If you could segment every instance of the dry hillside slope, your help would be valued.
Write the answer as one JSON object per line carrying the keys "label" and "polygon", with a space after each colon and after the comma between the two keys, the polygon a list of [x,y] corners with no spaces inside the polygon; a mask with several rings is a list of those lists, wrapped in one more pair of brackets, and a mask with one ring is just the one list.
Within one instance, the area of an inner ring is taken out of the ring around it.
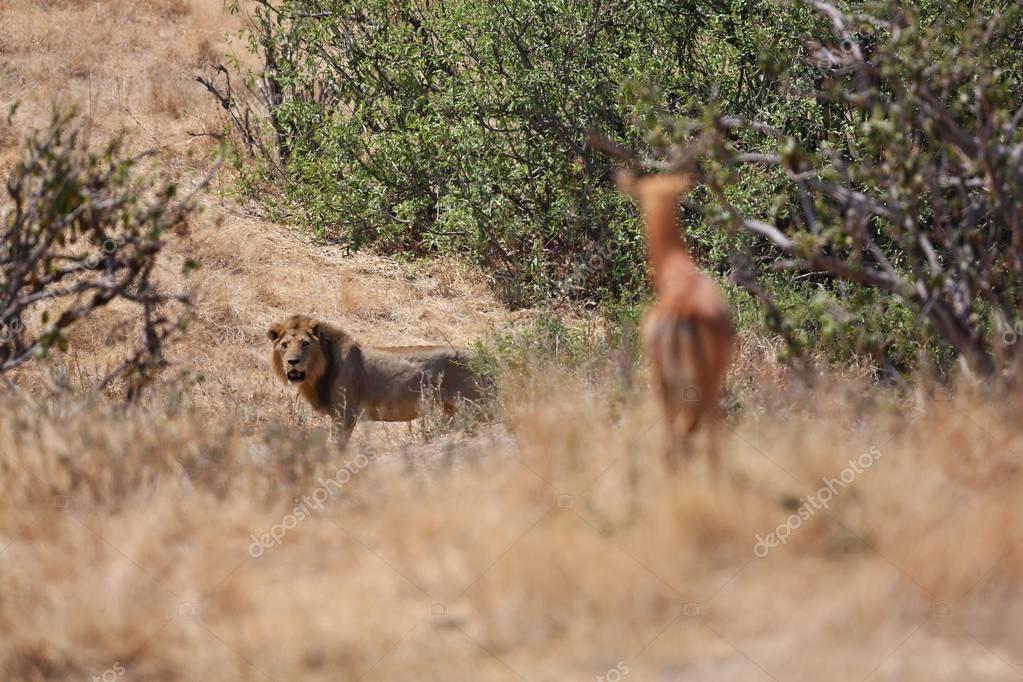
{"label": "dry hillside slope", "polygon": [[[469,343],[508,319],[480,277],[450,261],[408,266],[368,254],[345,255],[338,249],[313,246],[300,232],[261,221],[225,198],[231,182],[225,177],[216,183],[187,236],[173,239],[159,279],[165,287],[196,292],[196,317],[186,339],[175,346],[172,355],[191,376],[204,378],[188,395],[189,403],[214,411],[244,395],[247,414],[256,419],[302,411],[285,388],[272,383],[268,369],[266,331],[271,322],[299,311],[334,321],[368,344]],[[135,147],[160,147],[160,161],[187,184],[204,174],[212,148],[209,138],[194,133],[220,130],[222,123],[213,100],[193,77],[205,63],[221,61],[226,50],[240,49],[226,38],[241,25],[220,0],[112,0],[108,2],[11,0],[0,8],[0,110],[20,105],[11,123],[0,129],[0,172],[12,165],[23,130],[46,121],[52,104],[75,107],[88,119],[92,136],[98,140],[126,128]],[[72,375],[100,376],[123,357],[116,310],[109,310],[75,330],[67,360]],[[29,391],[48,378],[30,369],[20,378]],[[185,258],[197,258],[201,270],[184,278],[180,273]]]}

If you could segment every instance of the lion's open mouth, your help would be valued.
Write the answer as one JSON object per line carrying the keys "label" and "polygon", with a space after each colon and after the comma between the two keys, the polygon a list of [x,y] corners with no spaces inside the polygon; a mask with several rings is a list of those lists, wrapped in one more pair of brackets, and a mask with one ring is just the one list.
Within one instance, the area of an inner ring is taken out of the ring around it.
{"label": "lion's open mouth", "polygon": [[305,378],[305,372],[297,370],[292,370],[287,373],[287,377],[288,381],[293,382],[302,382]]}

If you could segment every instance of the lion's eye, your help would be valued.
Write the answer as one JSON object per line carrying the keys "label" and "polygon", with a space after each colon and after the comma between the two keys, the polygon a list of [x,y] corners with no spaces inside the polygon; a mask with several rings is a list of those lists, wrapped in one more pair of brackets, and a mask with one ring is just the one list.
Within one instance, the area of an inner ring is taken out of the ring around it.
{"label": "lion's eye", "polygon": [[304,349],[308,348],[309,344],[309,342],[307,341],[303,341],[302,344],[301,343],[303,349]]}
{"label": "lion's eye", "polygon": [[288,344],[286,343],[288,342],[283,342],[279,345],[281,345],[281,348],[286,349]]}

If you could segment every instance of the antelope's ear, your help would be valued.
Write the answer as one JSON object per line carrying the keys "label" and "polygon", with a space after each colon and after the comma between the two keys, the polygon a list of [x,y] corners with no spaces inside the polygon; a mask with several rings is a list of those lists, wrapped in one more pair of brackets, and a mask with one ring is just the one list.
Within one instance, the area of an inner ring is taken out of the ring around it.
{"label": "antelope's ear", "polygon": [[267,333],[268,339],[272,342],[276,341],[281,335],[281,328],[279,324],[272,324]]}

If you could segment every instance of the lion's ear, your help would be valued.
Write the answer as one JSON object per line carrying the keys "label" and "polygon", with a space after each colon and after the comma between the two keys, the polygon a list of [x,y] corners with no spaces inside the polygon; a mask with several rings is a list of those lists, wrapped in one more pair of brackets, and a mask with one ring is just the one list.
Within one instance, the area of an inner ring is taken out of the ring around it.
{"label": "lion's ear", "polygon": [[318,322],[314,322],[310,330],[311,334],[318,339],[320,335],[322,327],[322,323],[317,321]]}
{"label": "lion's ear", "polygon": [[268,329],[267,336],[271,342],[276,341],[280,337],[281,333],[281,329],[279,325],[275,324]]}

